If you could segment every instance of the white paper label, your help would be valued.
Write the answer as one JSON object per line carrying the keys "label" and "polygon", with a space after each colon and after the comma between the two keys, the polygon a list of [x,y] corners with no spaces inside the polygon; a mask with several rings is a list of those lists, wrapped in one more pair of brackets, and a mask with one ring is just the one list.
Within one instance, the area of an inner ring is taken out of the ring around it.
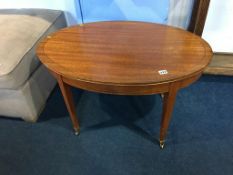
{"label": "white paper label", "polygon": [[168,74],[168,71],[166,70],[160,70],[157,72],[161,75],[163,75]]}

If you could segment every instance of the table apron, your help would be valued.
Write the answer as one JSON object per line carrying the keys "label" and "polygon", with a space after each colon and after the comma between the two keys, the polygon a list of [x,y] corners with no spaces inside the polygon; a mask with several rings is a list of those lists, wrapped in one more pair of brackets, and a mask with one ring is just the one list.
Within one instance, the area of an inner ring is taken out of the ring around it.
{"label": "table apron", "polygon": [[[110,94],[121,95],[149,95],[163,93],[168,92],[170,87],[172,83],[177,83],[179,84],[179,88],[183,88],[186,87],[197,80],[201,76],[201,72],[199,72],[187,78],[179,80],[158,84],[137,85],[128,85],[108,84],[96,83],[85,81],[76,80],[65,77],[62,76],[62,78],[63,82],[71,86],[85,90],[100,93]],[[56,77],[60,75],[56,75],[56,73],[52,72],[52,74]]]}

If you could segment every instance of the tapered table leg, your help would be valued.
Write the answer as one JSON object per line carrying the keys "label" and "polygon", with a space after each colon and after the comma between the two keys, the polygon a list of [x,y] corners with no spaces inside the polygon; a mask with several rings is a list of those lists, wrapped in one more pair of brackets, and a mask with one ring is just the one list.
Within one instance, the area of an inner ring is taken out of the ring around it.
{"label": "tapered table leg", "polygon": [[160,130],[160,140],[159,138],[160,148],[162,149],[164,148],[166,133],[167,135],[167,130],[169,125],[172,113],[175,102],[176,96],[179,86],[179,84],[173,83],[170,85],[169,92],[164,93],[163,104],[163,110],[161,123]]}
{"label": "tapered table leg", "polygon": [[63,82],[62,77],[60,76],[56,76],[58,83],[64,99],[65,103],[71,119],[73,126],[74,132],[75,130],[75,135],[78,135],[80,131],[79,123],[76,115],[74,102],[73,100],[73,96],[69,85]]}

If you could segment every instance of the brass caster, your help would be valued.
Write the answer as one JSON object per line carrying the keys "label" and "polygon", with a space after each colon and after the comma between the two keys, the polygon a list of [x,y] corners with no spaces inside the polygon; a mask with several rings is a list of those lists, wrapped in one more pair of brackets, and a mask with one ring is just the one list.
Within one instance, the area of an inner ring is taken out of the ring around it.
{"label": "brass caster", "polygon": [[77,137],[80,133],[80,129],[78,128],[74,128],[74,133]]}
{"label": "brass caster", "polygon": [[163,149],[165,145],[165,140],[160,140],[159,142],[161,150],[162,149]]}

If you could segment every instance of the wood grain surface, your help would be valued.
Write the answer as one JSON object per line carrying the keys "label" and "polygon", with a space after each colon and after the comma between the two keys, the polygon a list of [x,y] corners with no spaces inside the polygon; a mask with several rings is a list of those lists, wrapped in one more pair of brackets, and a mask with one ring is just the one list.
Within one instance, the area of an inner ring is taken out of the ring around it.
{"label": "wood grain surface", "polygon": [[[212,56],[212,51],[209,45],[201,38],[189,32],[180,29],[152,23],[136,22],[100,22],[98,23],[90,23],[83,26],[75,26],[63,29],[46,38],[45,40],[41,42],[37,50],[38,55],[43,64],[47,66],[51,71],[70,79],[82,82],[90,82],[96,84],[115,85],[142,85],[155,84],[183,79],[202,71],[209,63]],[[159,70],[167,70],[169,74],[163,75],[159,74]]]}
{"label": "wood grain surface", "polygon": [[194,0],[193,5],[192,13],[189,26],[188,29],[191,32],[196,34],[197,35],[201,36],[203,32],[205,24],[205,22],[207,17],[210,1],[211,0]]}

